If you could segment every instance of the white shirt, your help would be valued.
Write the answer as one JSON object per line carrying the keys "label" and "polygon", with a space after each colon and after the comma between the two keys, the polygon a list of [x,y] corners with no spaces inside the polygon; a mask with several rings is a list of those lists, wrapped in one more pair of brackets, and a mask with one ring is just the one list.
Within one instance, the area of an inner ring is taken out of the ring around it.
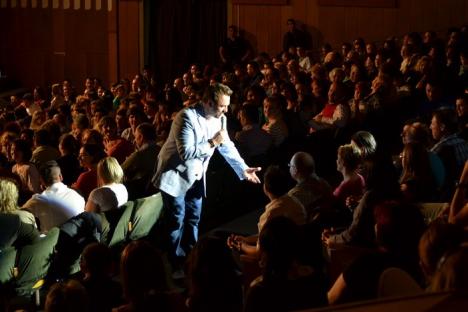
{"label": "white shirt", "polygon": [[128,193],[126,188],[123,184],[114,183],[94,189],[89,196],[87,200],[93,202],[97,206],[99,206],[101,212],[119,208],[128,201]]}
{"label": "white shirt", "polygon": [[52,227],[59,226],[71,218],[83,212],[84,212],[85,202],[84,198],[74,190],[69,188],[61,182],[57,182],[50,186],[40,194],[36,194],[21,207],[30,211],[39,219],[41,231],[45,232],[49,231]]}

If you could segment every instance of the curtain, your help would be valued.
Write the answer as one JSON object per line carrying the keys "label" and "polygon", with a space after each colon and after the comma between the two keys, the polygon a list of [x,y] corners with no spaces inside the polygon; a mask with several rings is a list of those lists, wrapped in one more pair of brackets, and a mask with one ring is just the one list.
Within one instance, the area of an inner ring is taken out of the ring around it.
{"label": "curtain", "polygon": [[191,63],[206,64],[216,64],[218,60],[218,49],[226,35],[227,23],[227,0],[144,0],[145,22],[144,28],[145,40],[145,63],[155,69],[156,79],[162,82],[167,82],[180,75],[187,69]]}

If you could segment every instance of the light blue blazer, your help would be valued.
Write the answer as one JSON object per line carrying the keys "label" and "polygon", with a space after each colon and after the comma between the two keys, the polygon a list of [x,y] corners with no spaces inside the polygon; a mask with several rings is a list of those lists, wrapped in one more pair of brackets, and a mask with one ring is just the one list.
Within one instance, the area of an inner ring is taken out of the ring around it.
{"label": "light blue blazer", "polygon": [[[206,119],[204,115],[204,110],[202,104],[200,104],[181,110],[174,119],[169,135],[159,154],[156,172],[152,180],[155,187],[174,197],[182,196],[188,191],[195,181],[204,178],[208,165],[210,159],[213,154],[215,149],[211,147],[208,141],[211,138],[221,129],[221,119],[217,118]],[[231,140],[229,138],[221,145],[216,147],[220,153],[226,160],[234,170],[240,179],[244,179],[244,171],[248,167],[242,158]]]}

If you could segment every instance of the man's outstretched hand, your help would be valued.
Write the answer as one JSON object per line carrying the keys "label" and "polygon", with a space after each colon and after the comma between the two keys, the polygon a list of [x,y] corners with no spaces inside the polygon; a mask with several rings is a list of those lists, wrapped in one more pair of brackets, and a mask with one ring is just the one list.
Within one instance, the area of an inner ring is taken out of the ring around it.
{"label": "man's outstretched hand", "polygon": [[249,168],[245,169],[244,174],[246,180],[250,182],[258,184],[261,183],[261,182],[256,173],[257,172],[261,171],[261,167],[256,167],[254,168]]}

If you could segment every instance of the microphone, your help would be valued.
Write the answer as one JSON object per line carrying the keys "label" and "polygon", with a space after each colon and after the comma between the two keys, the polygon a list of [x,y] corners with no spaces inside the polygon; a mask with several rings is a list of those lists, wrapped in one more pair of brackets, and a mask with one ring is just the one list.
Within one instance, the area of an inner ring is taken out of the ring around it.
{"label": "microphone", "polygon": [[227,116],[223,115],[219,118],[221,118],[221,130],[227,130],[226,127],[226,117]]}

